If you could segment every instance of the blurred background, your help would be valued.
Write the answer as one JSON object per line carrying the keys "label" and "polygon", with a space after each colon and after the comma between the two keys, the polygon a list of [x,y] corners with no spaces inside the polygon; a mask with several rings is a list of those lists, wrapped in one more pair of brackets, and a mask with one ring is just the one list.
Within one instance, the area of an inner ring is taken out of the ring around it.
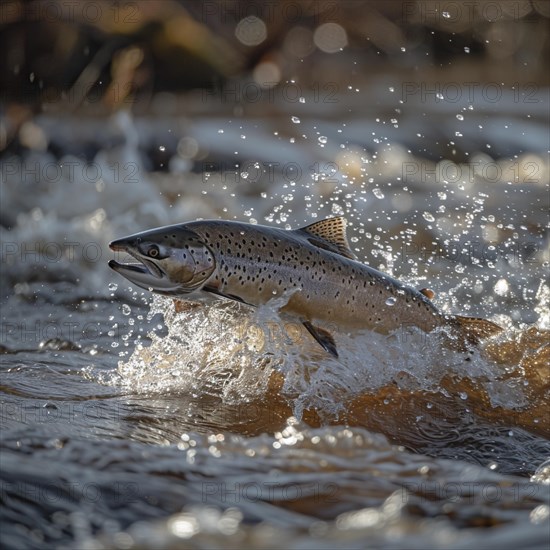
{"label": "blurred background", "polygon": [[[350,108],[356,116],[374,112],[389,88],[377,94],[373,89],[383,81],[407,83],[394,91],[402,99],[434,98],[435,92],[450,98],[469,95],[472,103],[483,95],[483,84],[495,83],[503,88],[487,90],[488,98],[501,99],[502,91],[515,90],[516,102],[548,84],[549,41],[547,32],[550,4],[544,0],[390,1],[283,0],[279,2],[255,2],[235,0],[175,1],[70,1],[4,1],[0,9],[0,84],[3,104],[0,151],[44,147],[56,150],[56,136],[37,137],[23,124],[38,113],[102,117],[119,109],[130,109],[135,115],[193,115],[216,112],[238,116],[274,116],[280,103],[296,103],[300,97],[316,96],[315,108],[324,116],[336,116]],[[351,104],[343,99],[360,89]],[[155,166],[171,153],[166,150]],[[460,88],[449,89],[454,82]]]}

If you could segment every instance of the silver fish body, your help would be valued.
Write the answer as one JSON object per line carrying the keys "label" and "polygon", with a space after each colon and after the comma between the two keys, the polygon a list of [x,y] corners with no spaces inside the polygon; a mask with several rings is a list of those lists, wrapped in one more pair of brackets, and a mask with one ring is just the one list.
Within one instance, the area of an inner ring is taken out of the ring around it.
{"label": "silver fish body", "polygon": [[357,261],[347,242],[345,218],[330,218],[300,229],[290,230],[231,221],[206,220],[159,228],[114,241],[110,246],[114,250],[125,250],[142,263],[127,266],[111,260],[111,267],[138,285],[162,294],[182,296],[201,290],[257,306],[284,295],[288,298],[281,311],[299,318],[310,332],[327,351],[337,355],[331,336],[315,324],[334,326],[341,330],[370,329],[383,333],[414,326],[428,333],[439,327],[449,327],[460,332],[463,340],[476,341],[501,329],[486,320],[443,315],[428,298],[429,293],[412,288],[385,274]]}
{"label": "silver fish body", "polygon": [[187,224],[188,228],[200,236],[213,252],[217,267],[205,286],[223,295],[237,297],[246,303],[257,306],[285,293],[290,295],[283,311],[312,322],[321,321],[346,329],[368,328],[381,332],[389,332],[407,324],[413,324],[428,332],[445,323],[445,318],[427,297],[415,289],[404,285],[395,279],[351,258],[351,250],[346,257],[335,249],[331,250],[306,228],[289,231],[277,228],[224,221],[206,221]]}

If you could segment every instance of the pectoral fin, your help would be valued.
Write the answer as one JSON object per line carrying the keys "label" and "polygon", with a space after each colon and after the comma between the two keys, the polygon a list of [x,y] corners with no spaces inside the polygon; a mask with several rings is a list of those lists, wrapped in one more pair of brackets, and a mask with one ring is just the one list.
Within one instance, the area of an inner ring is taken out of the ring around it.
{"label": "pectoral fin", "polygon": [[503,328],[492,322],[482,318],[467,317],[456,315],[454,320],[470,342],[477,343],[484,339],[502,332]]}
{"label": "pectoral fin", "polygon": [[214,295],[229,299],[247,305],[251,305],[249,304],[239,297],[231,294],[224,293],[220,291],[215,287],[211,286],[204,286],[202,290]]}
{"label": "pectoral fin", "polygon": [[327,331],[321,328],[313,326],[309,321],[304,321],[303,324],[308,331],[323,348],[334,357],[338,359],[338,353],[336,348],[336,344],[332,335]]}

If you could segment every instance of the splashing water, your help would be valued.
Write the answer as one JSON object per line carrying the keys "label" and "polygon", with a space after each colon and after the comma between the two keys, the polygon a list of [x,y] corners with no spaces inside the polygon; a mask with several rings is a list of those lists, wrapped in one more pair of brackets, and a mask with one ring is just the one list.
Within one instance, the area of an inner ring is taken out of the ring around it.
{"label": "splashing water", "polygon": [[285,305],[290,295],[275,298],[267,304],[256,309],[234,302],[222,299],[194,302],[181,302],[154,296],[148,318],[162,313],[168,332],[164,337],[152,332],[150,346],[138,345],[131,356],[120,363],[116,383],[137,393],[190,393],[196,395],[217,395],[227,404],[244,403],[264,397],[275,384],[297,418],[302,418],[305,411],[313,411],[321,419],[336,420],[346,413],[350,403],[366,394],[375,395],[391,385],[405,393],[440,394],[452,399],[463,394],[446,379],[468,380],[477,385],[473,393],[486,392],[493,406],[524,407],[529,403],[521,383],[511,384],[509,379],[502,379],[501,367],[478,350],[466,352],[456,352],[441,346],[440,333],[427,335],[413,327],[405,327],[388,335],[365,331],[349,334],[330,328],[339,349],[339,357],[335,358],[325,352],[298,321],[279,315],[277,310]]}

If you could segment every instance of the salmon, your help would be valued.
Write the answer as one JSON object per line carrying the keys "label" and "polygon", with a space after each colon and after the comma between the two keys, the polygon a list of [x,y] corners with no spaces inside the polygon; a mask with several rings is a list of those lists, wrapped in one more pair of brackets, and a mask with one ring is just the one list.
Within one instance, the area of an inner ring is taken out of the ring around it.
{"label": "salmon", "polygon": [[474,344],[501,331],[501,327],[485,319],[443,314],[432,302],[433,292],[428,289],[417,290],[357,260],[347,241],[345,217],[337,217],[322,220],[302,228],[291,230],[232,221],[213,220],[197,221],[153,229],[110,242],[111,250],[127,252],[139,263],[120,263],[115,260],[109,262],[110,267],[139,287],[167,296],[192,298],[200,293],[207,293],[254,306],[266,304],[275,298],[287,297],[281,312],[298,319],[321,346],[334,357],[338,356],[334,339],[327,325],[346,331],[365,329],[386,333],[413,326],[429,333],[439,328],[447,328],[450,346],[461,349],[468,344]]}

